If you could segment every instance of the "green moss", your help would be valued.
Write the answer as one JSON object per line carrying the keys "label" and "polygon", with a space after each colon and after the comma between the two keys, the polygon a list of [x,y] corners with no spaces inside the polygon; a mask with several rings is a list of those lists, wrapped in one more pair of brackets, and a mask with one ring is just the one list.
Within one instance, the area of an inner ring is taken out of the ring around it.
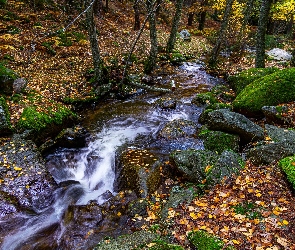
{"label": "green moss", "polygon": [[221,153],[225,150],[228,150],[239,151],[239,136],[219,131],[216,131],[204,130],[200,132],[199,137],[204,140],[204,145],[205,149],[209,150],[214,151],[220,154]]}
{"label": "green moss", "polygon": [[222,103],[215,103],[208,105],[205,109],[217,110],[218,109],[227,109],[232,110],[232,106],[228,104]]}
{"label": "green moss", "polygon": [[218,102],[218,101],[211,92],[205,92],[207,93],[202,93],[198,94],[193,98],[192,103],[198,106],[204,105],[206,104],[210,104],[208,105],[213,104]]}
{"label": "green moss", "polygon": [[236,205],[231,208],[233,208],[235,213],[238,214],[244,215],[249,219],[261,219],[262,217],[262,215],[260,211],[260,207],[259,209],[256,204],[249,202],[244,202],[246,203],[241,203]]}
{"label": "green moss", "polygon": [[246,70],[239,73],[235,75],[229,77],[228,80],[235,92],[238,94],[248,85],[257,80],[265,76],[273,73],[278,71],[280,69],[276,68],[252,68],[247,70]]}
{"label": "green moss", "polygon": [[269,75],[255,81],[247,86],[236,98],[233,103],[234,110],[249,112],[247,113],[261,113],[261,108],[264,106],[274,106],[278,104],[293,101],[295,100],[295,68],[288,68]]}
{"label": "green moss", "polygon": [[184,250],[184,248],[178,245],[170,244],[162,240],[158,240],[151,243],[149,243],[149,247],[145,246],[140,248],[136,248],[136,250],[142,249],[157,250]]}
{"label": "green moss", "polygon": [[8,77],[13,79],[14,80],[18,77],[16,73],[12,70],[8,68],[6,68],[1,62],[0,65],[0,79],[1,81],[1,77],[5,76],[9,76]]}
{"label": "green moss", "polygon": [[292,185],[295,190],[295,156],[290,156],[292,157],[287,157],[279,161],[279,168],[280,166],[286,175],[288,180]]}
{"label": "green moss", "polygon": [[[212,235],[211,235],[205,231],[201,230],[197,230],[199,231],[194,231],[189,233],[188,236],[189,241],[198,249],[205,250],[219,250],[223,249],[224,244],[222,240]],[[229,246],[224,249],[228,250],[232,250],[236,249],[232,246]]]}
{"label": "green moss", "polygon": [[70,116],[76,116],[72,111],[67,108],[60,105],[58,105],[56,111],[51,108],[49,108],[47,113],[42,112],[38,112],[34,106],[29,107],[25,108],[23,112],[17,125],[18,128],[22,130],[28,129],[30,130],[39,131],[46,128],[46,127],[51,125],[53,123],[58,125],[62,124],[63,121]]}

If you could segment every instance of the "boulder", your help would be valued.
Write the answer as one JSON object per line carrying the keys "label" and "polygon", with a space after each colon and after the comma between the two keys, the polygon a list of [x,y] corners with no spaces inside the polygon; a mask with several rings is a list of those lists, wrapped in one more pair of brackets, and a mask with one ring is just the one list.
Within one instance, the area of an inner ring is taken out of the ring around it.
{"label": "boulder", "polygon": [[284,113],[287,113],[289,109],[288,108],[287,106],[263,106],[262,109],[261,109],[265,117],[267,123],[276,124],[283,124],[288,125],[292,124],[292,118],[291,118],[288,116],[284,116]]}
{"label": "boulder", "polygon": [[205,93],[200,93],[198,94],[192,99],[191,103],[192,103],[198,106],[208,105],[217,103],[218,101],[211,92],[207,92]]}
{"label": "boulder", "polygon": [[156,103],[160,108],[165,109],[175,109],[176,107],[177,101],[174,99],[167,97],[165,98],[161,98],[156,101]]}
{"label": "boulder", "polygon": [[0,97],[0,136],[6,135],[11,133],[12,131],[10,120],[10,117],[7,105],[5,99],[2,97]]}
{"label": "boulder", "polygon": [[18,94],[22,93],[25,89],[27,85],[27,80],[24,78],[16,78],[18,79],[14,80],[13,85],[13,93]]}
{"label": "boulder", "polygon": [[159,187],[161,179],[161,174],[160,165],[157,157],[151,152],[147,150],[135,149],[129,149],[121,154],[119,161],[118,186],[119,190],[130,189],[136,192],[138,196],[145,198],[149,194],[153,192]]}
{"label": "boulder", "polygon": [[218,155],[217,153],[207,150],[198,150],[188,149],[190,150],[177,151],[173,152],[170,156],[171,161],[176,168],[184,177],[190,181],[200,185],[204,184],[205,188],[210,188],[221,181],[225,177],[230,177],[233,173],[237,173],[244,165],[243,161],[239,155],[231,151],[225,151]]}
{"label": "boulder", "polygon": [[179,32],[180,38],[184,40],[185,41],[190,41],[191,39],[191,35],[188,30],[184,29],[186,30],[182,30]]}
{"label": "boulder", "polygon": [[286,129],[271,125],[267,124],[266,123],[265,128],[266,134],[270,137],[272,141],[277,142],[287,142],[295,145],[295,130],[291,129]]}
{"label": "boulder", "polygon": [[242,142],[245,143],[252,141],[262,140],[264,137],[264,133],[263,128],[259,126],[241,114],[230,111],[227,109],[220,109],[208,113],[205,121],[208,129],[221,131],[236,134],[240,136]]}
{"label": "boulder", "polygon": [[198,127],[196,123],[194,122],[182,119],[179,119],[168,122],[160,131],[158,137],[168,139],[175,139],[189,137],[193,137],[196,135]]}
{"label": "boulder", "polygon": [[263,106],[273,106],[277,105],[281,103],[286,103],[295,100],[295,68],[287,68],[266,76],[251,83],[244,88],[236,98],[233,103],[233,109],[241,113],[256,116],[262,116],[262,110],[261,110]]}
{"label": "boulder", "polygon": [[[37,212],[49,206],[54,201],[53,193],[57,186],[54,180],[46,168],[45,163],[35,145],[32,141],[23,140],[19,135],[14,135],[14,137],[3,142],[1,142],[0,151],[0,176],[2,183],[0,186],[0,192],[6,201],[10,201],[13,206],[19,209],[24,209]],[[4,200],[1,200],[0,208],[3,204]]]}
{"label": "boulder", "polygon": [[210,150],[216,152],[220,154],[221,153],[225,150],[232,150],[236,152],[240,151],[239,150],[239,147],[240,137],[237,135],[227,133],[220,131],[213,131],[205,129],[202,129],[200,133],[199,132],[199,137],[204,140],[203,141],[205,149]]}
{"label": "boulder", "polygon": [[287,52],[287,51],[284,50],[279,48],[274,48],[266,52],[267,55],[272,58],[279,61],[290,61],[292,58],[292,54]]}
{"label": "boulder", "polygon": [[17,74],[12,70],[7,68],[1,64],[0,65],[0,92],[6,95],[12,95],[13,93],[13,85],[14,81],[17,77]]}

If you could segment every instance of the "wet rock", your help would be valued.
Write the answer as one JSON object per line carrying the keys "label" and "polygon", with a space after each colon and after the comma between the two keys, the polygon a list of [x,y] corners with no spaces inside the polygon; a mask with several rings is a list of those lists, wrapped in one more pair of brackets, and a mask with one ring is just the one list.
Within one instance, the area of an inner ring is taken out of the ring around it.
{"label": "wet rock", "polygon": [[209,129],[222,131],[239,135],[242,142],[249,143],[247,142],[261,140],[264,138],[264,133],[263,128],[259,126],[244,116],[238,113],[232,112],[227,109],[220,109],[208,113],[207,115],[206,124]]}
{"label": "wet rock", "polygon": [[224,177],[230,177],[233,173],[237,173],[243,166],[243,161],[239,155],[231,151],[225,151],[220,155],[214,152],[206,150],[194,150],[190,149],[190,150],[177,151],[171,154],[170,158],[174,165],[180,173],[189,180],[197,184],[204,184],[205,188],[209,188],[220,182]]}
{"label": "wet rock", "polygon": [[191,121],[186,120],[182,119],[177,119],[179,120],[174,120],[167,123],[162,129],[159,133],[159,137],[167,139],[176,139],[181,138],[192,137],[196,136],[197,131],[198,127],[197,124]]}
{"label": "wet rock", "polygon": [[10,201],[11,205],[19,209],[24,209],[34,211],[36,212],[49,206],[53,200],[53,193],[57,186],[57,185],[50,174],[45,167],[45,163],[40,154],[36,146],[33,142],[24,140],[17,135],[13,136],[15,137],[1,143],[0,152],[0,175],[2,182],[0,190],[5,200],[0,200],[0,207],[5,202]]}
{"label": "wet rock", "polygon": [[177,101],[174,99],[167,97],[169,98],[161,98],[156,101],[156,103],[160,108],[165,109],[175,109],[176,107]]}
{"label": "wet rock", "polygon": [[0,136],[4,135],[8,135],[8,134],[12,133],[12,130],[9,118],[8,108],[5,99],[2,97],[0,97]]}
{"label": "wet rock", "polygon": [[121,155],[120,159],[119,168],[119,172],[118,176],[119,178],[118,183],[119,190],[125,189],[129,189],[133,190],[141,197],[145,197],[156,190],[160,184],[161,178],[160,163],[159,165],[158,159],[155,155],[147,150],[133,149],[128,149]]}
{"label": "wet rock", "polygon": [[220,131],[213,131],[204,129],[203,128],[199,134],[199,137],[204,140],[204,145],[205,149],[213,151],[218,153],[222,153],[225,150],[232,150],[236,152],[240,151],[239,150],[239,147],[240,137],[237,135],[227,133]]}
{"label": "wet rock", "polygon": [[19,94],[23,92],[25,89],[27,85],[27,80],[24,78],[16,78],[18,79],[14,80],[13,85],[13,91],[15,94]]}
{"label": "wet rock", "polygon": [[263,106],[262,109],[262,111],[266,119],[266,122],[272,124],[292,124],[292,120],[291,118],[287,116],[283,116],[283,113],[287,113],[288,111],[288,107],[286,106]]}

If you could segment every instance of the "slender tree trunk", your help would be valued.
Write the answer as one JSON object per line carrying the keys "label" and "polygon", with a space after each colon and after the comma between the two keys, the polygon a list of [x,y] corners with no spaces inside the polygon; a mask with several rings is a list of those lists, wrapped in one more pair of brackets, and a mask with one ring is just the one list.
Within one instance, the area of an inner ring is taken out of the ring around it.
{"label": "slender tree trunk", "polygon": [[102,67],[103,69],[103,63],[100,54],[100,52],[98,44],[96,27],[94,19],[93,10],[93,5],[94,1],[88,0],[87,0],[87,4],[88,6],[92,5],[86,13],[86,18],[88,27],[88,33],[91,47],[94,70],[95,79],[99,86],[100,85],[102,84],[103,76],[103,72]]}
{"label": "slender tree trunk", "polygon": [[188,26],[192,26],[193,25],[194,15],[196,13],[190,12],[192,13],[188,13],[188,20],[187,24]]}
{"label": "slender tree trunk", "polygon": [[205,1],[202,1],[201,5],[203,8],[202,12],[200,13],[200,17],[199,21],[198,30],[202,31],[204,29],[206,18],[207,13],[206,9],[208,4],[208,0],[203,0]]}
{"label": "slender tree trunk", "polygon": [[[148,12],[148,13],[152,13],[149,16],[148,21],[149,19],[150,37],[151,47],[150,49],[149,56],[146,63],[144,71],[148,74],[152,72],[155,67],[156,63],[156,60],[158,52],[157,32],[156,27],[156,15],[153,9],[155,5],[155,1],[153,0],[146,0],[146,4]],[[159,0],[155,0],[157,1]]]}
{"label": "slender tree trunk", "polygon": [[168,53],[172,52],[172,51],[174,48],[176,40],[177,30],[178,32],[179,21],[180,21],[183,4],[183,0],[176,0],[175,7],[176,5],[176,9],[172,24],[170,35],[168,40],[166,48]]}
{"label": "slender tree trunk", "polygon": [[133,5],[134,13],[134,30],[140,30],[140,15],[139,4],[139,0],[135,0]]}
{"label": "slender tree trunk", "polygon": [[256,50],[255,67],[258,68],[264,68],[265,66],[265,38],[267,27],[268,20],[271,6],[272,0],[263,0],[261,5],[257,31],[256,40]]}
{"label": "slender tree trunk", "polygon": [[222,23],[220,29],[218,38],[216,43],[211,53],[211,55],[209,61],[209,65],[212,67],[216,66],[217,58],[221,49],[221,46],[225,39],[225,35],[227,30],[229,20],[232,10],[232,5],[234,1],[235,0],[227,0]]}

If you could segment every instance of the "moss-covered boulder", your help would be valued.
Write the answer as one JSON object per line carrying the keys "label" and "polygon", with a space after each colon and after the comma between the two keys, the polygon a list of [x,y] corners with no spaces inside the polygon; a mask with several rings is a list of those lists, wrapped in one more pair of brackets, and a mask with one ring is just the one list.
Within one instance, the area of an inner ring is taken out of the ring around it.
{"label": "moss-covered boulder", "polygon": [[9,112],[8,107],[4,98],[0,96],[0,136],[10,134],[12,131],[12,129],[10,121],[10,116]]}
{"label": "moss-covered boulder", "polygon": [[170,155],[170,159],[172,163],[176,168],[186,179],[199,185],[204,185],[204,188],[210,188],[221,181],[225,177],[229,177],[233,174],[238,172],[244,165],[243,161],[239,155],[231,151],[224,151],[219,155],[215,152],[207,150],[200,150],[188,149],[190,150],[175,151]]}
{"label": "moss-covered boulder", "polygon": [[118,183],[119,190],[128,189],[134,190],[140,197],[145,197],[149,194],[153,192],[159,187],[161,179],[161,173],[160,162],[158,161],[158,157],[151,152],[147,150],[135,149],[129,149],[123,152],[119,160],[118,175]]}
{"label": "moss-covered boulder", "polygon": [[294,156],[287,157],[283,159],[280,160],[278,165],[279,165],[286,175],[288,180],[291,184],[294,189],[295,189],[295,156],[293,155]]}
{"label": "moss-covered boulder", "polygon": [[227,133],[220,131],[214,131],[206,129],[202,129],[200,133],[199,132],[199,137],[204,140],[203,141],[205,149],[209,150],[214,151],[220,154],[221,153],[225,150],[232,150],[236,152],[240,151],[239,150],[239,147],[240,137],[237,135]]}
{"label": "moss-covered boulder", "polygon": [[192,103],[198,106],[202,106],[208,104],[206,105],[217,103],[218,101],[215,97],[211,92],[208,92],[204,93],[200,93],[195,96],[192,100],[191,103]]}
{"label": "moss-covered boulder", "polygon": [[254,81],[243,89],[233,102],[233,108],[239,112],[250,115],[262,115],[262,106],[274,106],[283,103],[289,102],[295,100],[295,68],[288,68],[274,73]]}
{"label": "moss-covered boulder", "polygon": [[210,234],[207,232],[203,230],[196,230],[198,231],[193,231],[188,234],[188,238],[192,245],[193,245],[197,248],[195,249],[208,250],[233,250],[236,249],[232,246],[228,246],[224,248],[224,242],[219,238]]}
{"label": "moss-covered boulder", "polygon": [[250,84],[256,80],[260,79],[265,76],[273,73],[279,71],[279,69],[277,68],[271,67],[269,68],[252,68],[241,72],[237,74],[233,75],[228,78],[229,83],[236,93],[237,94],[239,94],[246,86]]}
{"label": "moss-covered boulder", "polygon": [[6,67],[2,64],[0,62],[0,92],[3,94],[8,95],[12,95],[13,91],[13,86],[14,80],[18,77],[16,73],[12,70]]}
{"label": "moss-covered boulder", "polygon": [[57,103],[53,102],[47,107],[41,108],[35,105],[29,106],[24,109],[22,114],[16,126],[18,132],[31,131],[28,134],[28,138],[33,140],[39,145],[43,143],[48,138],[57,136],[60,131],[65,128],[74,123],[78,116],[67,107]]}

